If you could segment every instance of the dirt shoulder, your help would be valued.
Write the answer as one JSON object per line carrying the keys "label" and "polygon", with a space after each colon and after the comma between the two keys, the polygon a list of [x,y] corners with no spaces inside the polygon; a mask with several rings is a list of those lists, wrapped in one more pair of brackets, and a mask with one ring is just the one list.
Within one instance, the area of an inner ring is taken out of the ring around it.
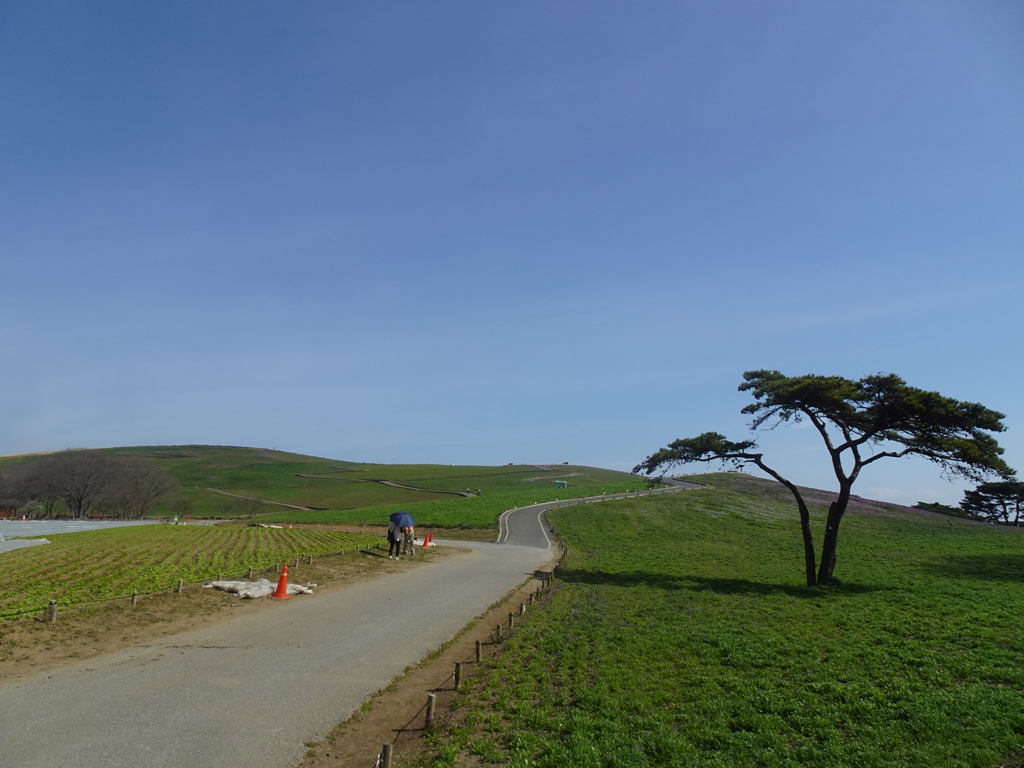
{"label": "dirt shoulder", "polygon": [[[274,609],[283,602],[271,599],[240,600],[237,596],[195,585],[187,587],[180,595],[170,592],[140,597],[136,606],[132,607],[129,599],[60,611],[56,623],[45,622],[42,615],[0,622],[0,684],[10,683],[53,671],[85,659],[150,642],[174,634],[232,620],[240,616]],[[342,556],[315,558],[312,565],[302,563],[289,569],[289,581],[302,584],[316,583],[315,593],[321,593],[416,567],[465,552],[457,547],[418,548],[416,556],[394,561],[388,559],[386,549],[370,550],[369,554],[350,552]],[[316,599],[312,597],[299,596],[293,599]],[[268,579],[274,574],[262,574]],[[363,532],[370,533],[369,526]]]}
{"label": "dirt shoulder", "polygon": [[[496,626],[501,623],[507,628],[509,612],[517,614],[521,603],[528,603],[530,594],[535,592],[542,582],[534,577],[509,593],[506,597],[469,625],[449,643],[432,653],[421,663],[408,669],[387,687],[369,697],[359,712],[340,724],[322,741],[310,743],[306,757],[296,768],[366,768],[373,765],[385,742],[393,743],[395,757],[418,754],[422,747],[425,710],[428,694],[436,694],[436,712],[440,714],[454,695],[453,675],[456,662],[464,662],[464,675],[472,675],[475,667],[477,640],[481,643],[482,657],[487,658],[500,652],[501,644],[496,637]],[[553,551],[550,567],[557,558]]]}

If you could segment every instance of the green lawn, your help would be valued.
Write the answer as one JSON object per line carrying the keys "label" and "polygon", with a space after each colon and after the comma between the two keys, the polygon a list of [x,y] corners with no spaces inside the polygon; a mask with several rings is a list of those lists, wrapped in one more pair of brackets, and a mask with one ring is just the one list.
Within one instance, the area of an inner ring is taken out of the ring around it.
{"label": "green lawn", "polygon": [[400,509],[413,515],[419,528],[496,528],[498,518],[505,510],[553,500],[639,490],[647,487],[646,481],[634,478],[623,481],[556,489],[549,485],[523,484],[514,487],[483,492],[481,496],[469,498],[431,494],[432,500],[346,510],[275,512],[259,516],[261,521],[304,523],[350,523],[376,525],[386,524],[389,514]]}
{"label": "green lawn", "polygon": [[[714,475],[711,489],[556,510],[551,516],[570,553],[550,606],[535,612],[455,704],[466,719],[438,729],[423,764],[455,765],[462,759],[537,767],[702,766],[923,767],[1020,765],[1024,747],[1024,538],[1020,531],[864,504],[849,513],[842,526],[837,574],[846,584],[838,588],[802,587],[802,553],[795,511],[774,486],[739,475]],[[816,540],[820,540],[824,509],[815,507]]]}

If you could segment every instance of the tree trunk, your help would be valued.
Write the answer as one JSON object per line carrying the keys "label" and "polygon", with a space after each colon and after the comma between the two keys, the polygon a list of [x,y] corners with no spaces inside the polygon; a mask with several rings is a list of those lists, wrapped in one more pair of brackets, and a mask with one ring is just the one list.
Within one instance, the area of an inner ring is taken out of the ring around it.
{"label": "tree trunk", "polygon": [[837,543],[839,526],[847,505],[849,496],[848,491],[841,492],[838,500],[830,504],[827,519],[820,566],[817,578],[818,585],[826,586],[834,582],[834,570],[836,561]]}
{"label": "tree trunk", "polygon": [[815,571],[815,556],[813,539],[810,527],[809,512],[804,501],[794,485],[789,487],[796,500],[798,507],[804,548],[805,564],[805,575],[807,586],[816,586]]}
{"label": "tree trunk", "polygon": [[799,514],[804,547],[805,565],[805,576],[808,587],[816,586],[815,570],[816,566],[813,538],[811,533],[808,509],[797,487],[778,473],[765,465],[757,458],[754,463],[764,471],[771,475],[779,482],[789,489],[797,503]]}

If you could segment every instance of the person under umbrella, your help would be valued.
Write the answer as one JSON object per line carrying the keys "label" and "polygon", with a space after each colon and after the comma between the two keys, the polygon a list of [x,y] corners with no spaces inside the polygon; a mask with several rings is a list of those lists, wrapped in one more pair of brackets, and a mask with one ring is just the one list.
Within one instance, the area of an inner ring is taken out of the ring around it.
{"label": "person under umbrella", "polygon": [[388,535],[389,547],[389,559],[400,559],[400,554],[414,554],[414,549],[412,538],[415,522],[411,515],[405,512],[400,511],[390,514],[389,519]]}

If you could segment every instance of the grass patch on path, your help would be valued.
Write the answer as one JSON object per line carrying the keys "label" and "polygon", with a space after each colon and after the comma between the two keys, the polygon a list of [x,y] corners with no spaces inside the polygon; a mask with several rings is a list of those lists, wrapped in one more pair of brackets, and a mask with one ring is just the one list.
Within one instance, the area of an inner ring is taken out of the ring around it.
{"label": "grass patch on path", "polygon": [[[1019,532],[866,504],[847,515],[841,535],[837,574],[847,582],[839,588],[804,588],[799,530],[793,505],[773,497],[774,487],[715,475],[713,489],[559,509],[550,515],[570,550],[563,579],[548,608],[534,613],[456,703],[460,715],[433,735],[434,746],[418,762],[443,765],[493,763],[519,767],[732,766],[782,767],[953,766],[992,768],[1024,748],[1024,633],[1024,536]],[[820,533],[824,509],[815,508],[815,524]]]}

